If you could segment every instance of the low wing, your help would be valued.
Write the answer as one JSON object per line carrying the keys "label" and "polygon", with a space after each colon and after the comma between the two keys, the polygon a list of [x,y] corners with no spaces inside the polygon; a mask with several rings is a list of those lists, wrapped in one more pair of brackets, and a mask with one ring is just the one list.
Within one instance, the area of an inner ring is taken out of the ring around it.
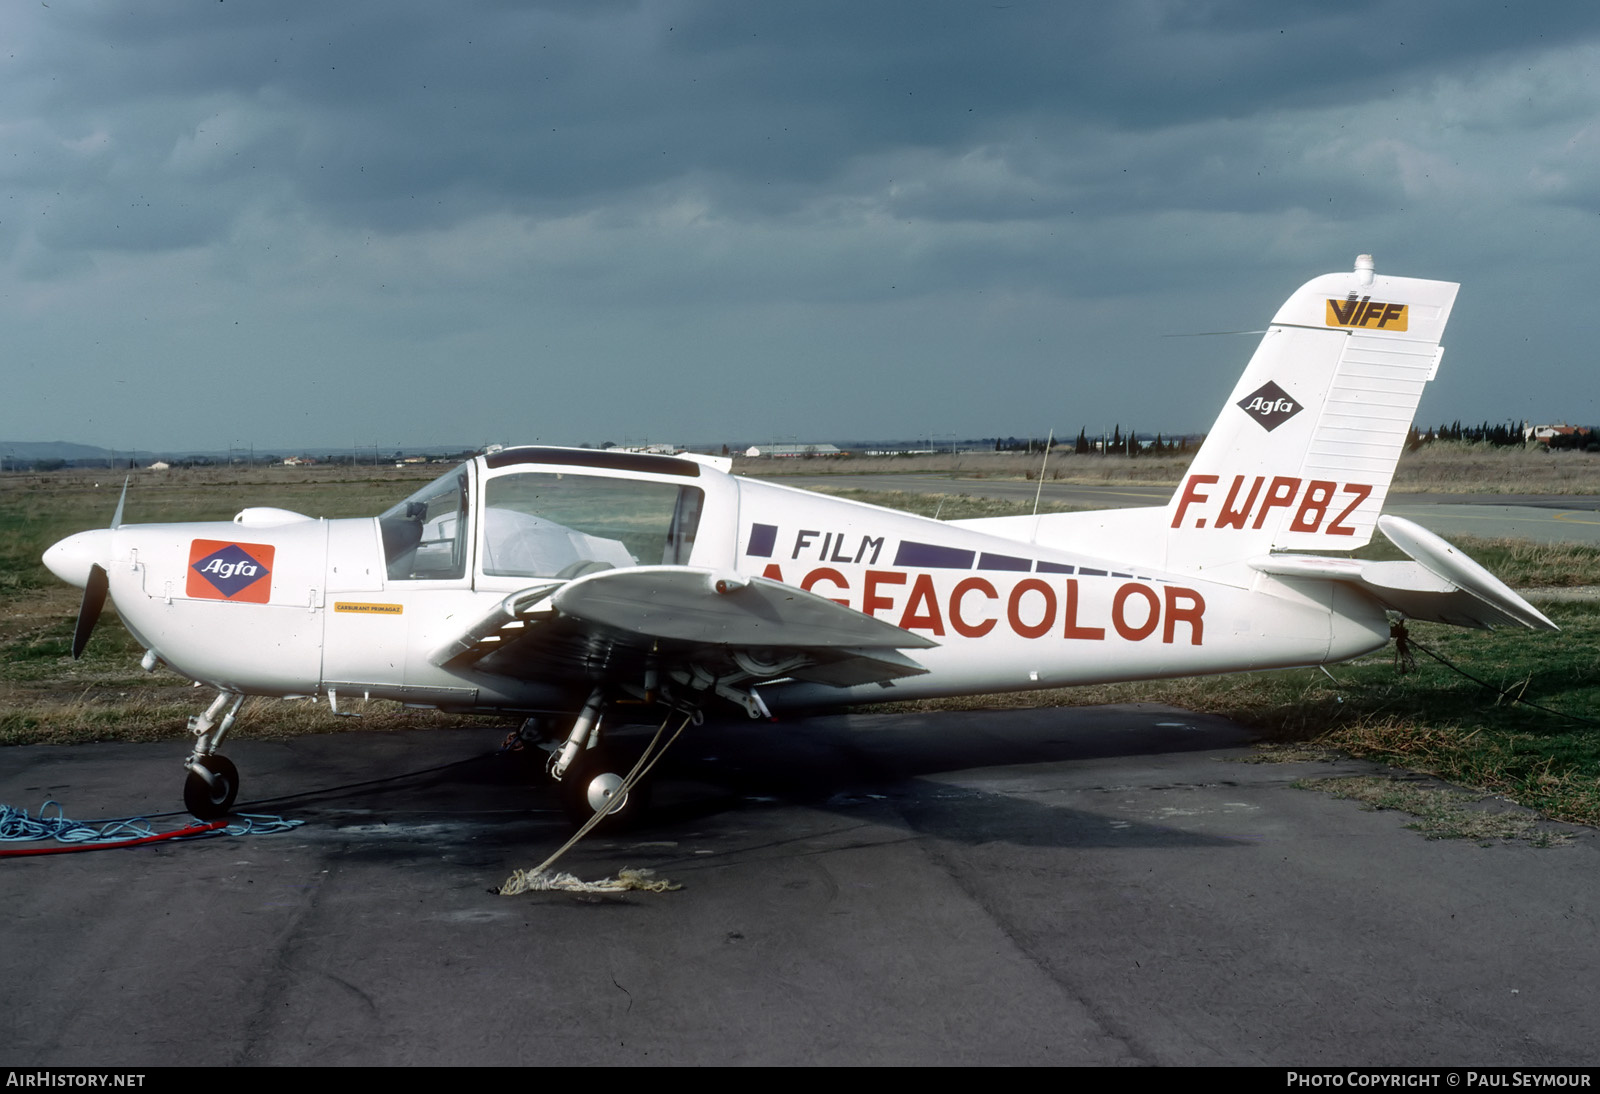
{"label": "low wing", "polygon": [[680,566],[653,566],[607,570],[567,581],[545,583],[514,593],[432,656],[433,664],[529,679],[614,681],[644,687],[653,674],[676,674],[679,680],[722,689],[789,678],[845,687],[923,674],[928,671],[900,650],[929,648],[938,644],[812,593],[769,580]]}
{"label": "low wing", "polygon": [[1386,515],[1378,518],[1378,527],[1391,542],[1412,557],[1412,561],[1368,562],[1352,559],[1282,554],[1253,559],[1249,565],[1261,572],[1283,577],[1316,578],[1345,581],[1361,587],[1386,607],[1416,620],[1487,629],[1502,626],[1521,626],[1531,629],[1558,630],[1558,626],[1481,566],[1445,540],[1404,518]]}

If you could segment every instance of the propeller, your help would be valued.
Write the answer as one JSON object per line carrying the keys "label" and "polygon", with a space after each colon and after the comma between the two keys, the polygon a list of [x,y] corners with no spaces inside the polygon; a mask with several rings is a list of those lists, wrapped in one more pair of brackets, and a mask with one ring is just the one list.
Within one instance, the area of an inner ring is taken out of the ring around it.
{"label": "propeller", "polygon": [[[75,626],[71,649],[71,655],[74,660],[80,659],[102,612],[108,595],[109,584],[107,570],[97,562],[91,565],[84,587],[84,592]],[[131,474],[126,479],[110,525],[113,530],[121,525],[129,482],[131,478]]]}
{"label": "propeller", "polygon": [[80,659],[90,636],[102,612],[108,592],[108,574],[103,567],[96,563],[91,565],[72,640],[71,655],[74,660]]}

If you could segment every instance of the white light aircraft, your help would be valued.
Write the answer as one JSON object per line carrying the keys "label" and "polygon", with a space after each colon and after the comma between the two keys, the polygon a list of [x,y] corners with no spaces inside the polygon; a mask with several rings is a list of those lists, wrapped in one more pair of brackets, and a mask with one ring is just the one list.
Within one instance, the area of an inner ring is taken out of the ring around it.
{"label": "white light aircraft", "polygon": [[[534,724],[560,714],[565,740],[550,740],[550,768],[574,817],[635,811],[604,742],[605,714],[621,701],[692,712],[732,708],[757,718],[801,708],[1332,663],[1377,650],[1390,640],[1390,615],[1466,626],[1556,629],[1546,617],[1454,547],[1413,523],[1380,512],[1422,389],[1437,371],[1456,284],[1376,275],[1368,255],[1352,271],[1311,280],[1281,307],[1170,502],[1162,507],[943,522],[728,474],[728,460],[540,447],[507,448],[468,460],[375,518],[321,520],[278,509],[246,508],[231,523],[123,524],[76,534],[50,547],[43,560],[59,578],[85,589],[72,654],[79,657],[108,594],[152,667],[158,662],[219,692],[207,712],[192,719],[184,802],[203,819],[228,812],[239,788],[237,769],[218,751],[246,695],[380,698],[453,711],[514,713]],[[1366,562],[1313,552],[1347,552],[1367,543],[1376,527],[1412,561]]]}

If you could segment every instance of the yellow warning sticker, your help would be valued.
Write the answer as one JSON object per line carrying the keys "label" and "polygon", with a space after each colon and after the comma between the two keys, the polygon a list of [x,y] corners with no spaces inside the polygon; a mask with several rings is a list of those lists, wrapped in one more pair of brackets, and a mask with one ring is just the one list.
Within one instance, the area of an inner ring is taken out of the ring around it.
{"label": "yellow warning sticker", "polygon": [[397,604],[357,602],[335,602],[334,607],[335,612],[345,613],[385,615],[399,615],[403,613],[403,605]]}

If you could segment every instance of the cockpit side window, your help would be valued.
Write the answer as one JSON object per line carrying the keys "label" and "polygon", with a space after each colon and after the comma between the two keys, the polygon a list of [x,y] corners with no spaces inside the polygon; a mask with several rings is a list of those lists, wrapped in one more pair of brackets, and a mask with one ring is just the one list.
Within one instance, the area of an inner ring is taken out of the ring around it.
{"label": "cockpit side window", "polygon": [[686,563],[693,546],[703,499],[702,490],[672,483],[550,472],[524,472],[490,478],[485,489],[483,571],[488,576],[539,577],[572,577],[613,567]]}
{"label": "cockpit side window", "polygon": [[389,580],[440,580],[457,579],[465,577],[469,504],[469,479],[464,466],[442,476],[379,516],[379,520]]}

